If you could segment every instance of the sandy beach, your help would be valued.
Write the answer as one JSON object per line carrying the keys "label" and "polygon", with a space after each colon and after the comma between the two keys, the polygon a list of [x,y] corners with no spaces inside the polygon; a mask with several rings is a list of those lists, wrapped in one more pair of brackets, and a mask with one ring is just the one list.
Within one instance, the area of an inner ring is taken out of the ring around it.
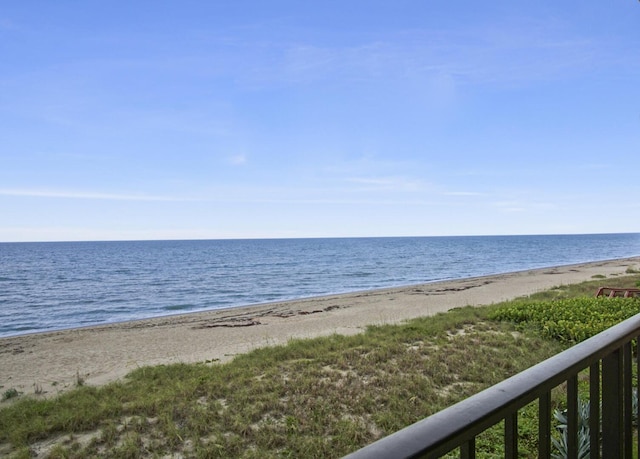
{"label": "sandy beach", "polygon": [[590,280],[596,275],[611,276],[623,275],[628,268],[640,269],[640,257],[572,265],[481,277],[338,295],[142,320],[115,324],[5,338],[0,338],[0,391],[12,388],[25,393],[41,392],[51,395],[75,386],[78,377],[89,385],[101,385],[123,377],[132,370],[141,366],[183,362],[227,361],[237,354],[259,347],[284,343],[293,338],[313,337],[335,333],[352,334],[361,332],[369,325],[391,323],[428,315],[467,305],[485,305],[527,295],[556,286]]}

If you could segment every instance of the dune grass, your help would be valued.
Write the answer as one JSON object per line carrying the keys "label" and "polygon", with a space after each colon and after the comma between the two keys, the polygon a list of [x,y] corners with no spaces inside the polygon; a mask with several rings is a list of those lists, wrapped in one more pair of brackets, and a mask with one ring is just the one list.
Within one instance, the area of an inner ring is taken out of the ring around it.
{"label": "dune grass", "polygon": [[[467,307],[397,325],[371,326],[363,334],[290,341],[287,345],[268,347],[239,356],[229,363],[180,364],[139,368],[121,381],[100,387],[82,386],[51,399],[32,396],[14,397],[0,404],[0,456],[68,458],[100,457],[119,458],[149,457],[246,458],[293,457],[318,458],[339,457],[440,410],[565,349],[570,344],[547,338],[532,328],[490,318],[501,305],[475,308]],[[525,300],[534,301],[590,296],[603,281],[599,279],[581,285],[560,286]],[[521,448],[525,457],[535,448],[537,429],[535,408],[530,406],[520,413]],[[499,454],[499,426],[479,438],[480,458]],[[640,279],[638,275],[607,279],[607,286],[631,286]]]}

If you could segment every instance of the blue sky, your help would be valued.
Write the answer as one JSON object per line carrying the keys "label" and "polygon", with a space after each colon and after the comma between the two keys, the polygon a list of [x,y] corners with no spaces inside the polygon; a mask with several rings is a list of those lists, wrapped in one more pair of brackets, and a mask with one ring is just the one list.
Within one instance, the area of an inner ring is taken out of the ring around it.
{"label": "blue sky", "polygon": [[27,1],[3,2],[0,12],[0,241],[455,235],[639,232],[640,226],[640,2],[628,0],[448,1],[379,0],[302,1]]}

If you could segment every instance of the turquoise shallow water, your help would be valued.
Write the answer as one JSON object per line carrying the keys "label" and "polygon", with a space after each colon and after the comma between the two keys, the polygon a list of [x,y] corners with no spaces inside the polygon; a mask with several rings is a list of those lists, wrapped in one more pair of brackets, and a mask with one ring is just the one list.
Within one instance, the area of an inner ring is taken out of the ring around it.
{"label": "turquoise shallow water", "polygon": [[438,237],[175,241],[28,243],[0,243],[0,336],[4,336],[128,320],[164,315],[403,285],[516,271],[544,267],[640,255],[640,234],[606,234],[598,235]]}

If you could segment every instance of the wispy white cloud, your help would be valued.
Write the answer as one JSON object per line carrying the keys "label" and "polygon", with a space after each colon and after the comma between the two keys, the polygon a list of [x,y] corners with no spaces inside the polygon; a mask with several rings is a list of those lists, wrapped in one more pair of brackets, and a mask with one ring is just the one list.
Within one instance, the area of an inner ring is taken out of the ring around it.
{"label": "wispy white cloud", "polygon": [[466,197],[483,196],[486,194],[484,193],[479,192],[459,191],[449,191],[447,192],[443,192],[442,194],[446,196],[455,196]]}
{"label": "wispy white cloud", "polygon": [[382,190],[387,191],[417,191],[424,190],[426,187],[422,181],[416,179],[403,177],[355,177],[347,179],[347,182],[361,185],[365,190],[370,191]]}
{"label": "wispy white cloud", "polygon": [[578,166],[578,168],[589,171],[600,171],[611,170],[615,168],[615,167],[610,164],[602,163],[590,163],[588,164],[582,164]]}
{"label": "wispy white cloud", "polygon": [[0,189],[0,196],[45,198],[99,200],[132,201],[184,201],[188,199],[165,196],[138,194],[105,193],[86,191],[64,190],[25,189]]}
{"label": "wispy white cloud", "polygon": [[247,156],[243,154],[236,154],[238,155],[229,156],[228,161],[231,165],[238,166],[244,165],[247,164],[248,160]]}
{"label": "wispy white cloud", "polygon": [[[260,56],[250,62],[253,68],[240,72],[228,69],[237,75],[241,75],[239,82],[258,85],[283,84],[310,84],[326,81],[348,83],[371,81],[391,82],[404,81],[417,85],[434,86],[434,90],[445,88],[451,92],[459,83],[509,84],[568,77],[602,65],[608,60],[603,44],[570,32],[562,25],[537,22],[527,19],[513,19],[499,24],[485,24],[457,29],[432,29],[401,31],[384,39],[343,46],[330,46],[308,42],[284,42],[260,43]],[[258,45],[247,41],[241,47],[247,52],[257,51]],[[232,66],[238,65],[235,60],[226,60]]]}
{"label": "wispy white cloud", "polygon": [[529,194],[522,193],[521,196],[514,199],[506,199],[487,203],[492,207],[503,212],[528,212],[538,214],[543,213],[556,212],[562,209],[563,205],[555,202],[548,201],[544,198],[538,199],[529,197],[534,195],[534,191]]}

